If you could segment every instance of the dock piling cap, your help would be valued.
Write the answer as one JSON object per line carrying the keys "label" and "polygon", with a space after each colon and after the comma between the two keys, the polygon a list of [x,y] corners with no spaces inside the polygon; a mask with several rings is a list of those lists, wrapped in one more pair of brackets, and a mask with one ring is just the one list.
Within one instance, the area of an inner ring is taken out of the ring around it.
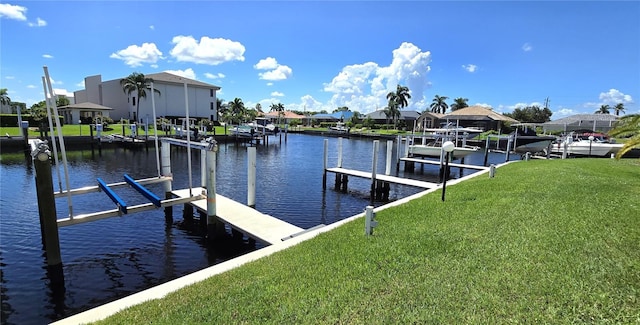
{"label": "dock piling cap", "polygon": [[51,152],[48,145],[48,141],[47,140],[40,142],[39,142],[31,153],[32,158],[36,158],[41,161],[45,161],[50,159],[51,153]]}

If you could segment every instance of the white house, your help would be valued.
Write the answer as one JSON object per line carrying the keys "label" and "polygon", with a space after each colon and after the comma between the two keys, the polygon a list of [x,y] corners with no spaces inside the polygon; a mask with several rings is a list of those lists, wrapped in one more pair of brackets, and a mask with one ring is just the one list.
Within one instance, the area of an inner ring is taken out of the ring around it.
{"label": "white house", "polygon": [[[154,98],[157,117],[177,118],[186,116],[185,103],[185,83],[187,90],[189,117],[194,118],[206,118],[213,121],[218,121],[216,94],[220,87],[169,73],[162,72],[158,73],[145,75],[145,77],[153,79],[154,89],[161,91],[159,95],[154,92]],[[109,115],[113,120],[126,119],[136,120],[144,122],[147,118],[150,122],[153,118],[151,91],[147,90],[147,96],[139,102],[139,118],[136,114],[136,104],[139,99],[135,91],[129,95],[124,92],[119,79],[105,81],[101,81],[101,75],[85,77],[85,89],[74,92],[75,102],[80,103],[92,103],[111,108]],[[70,121],[70,124],[75,124],[79,121]]]}

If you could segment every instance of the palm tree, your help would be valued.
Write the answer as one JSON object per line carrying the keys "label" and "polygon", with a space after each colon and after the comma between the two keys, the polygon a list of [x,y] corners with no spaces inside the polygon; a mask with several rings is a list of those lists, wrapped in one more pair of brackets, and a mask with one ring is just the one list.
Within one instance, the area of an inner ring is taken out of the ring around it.
{"label": "palm tree", "polygon": [[401,116],[399,108],[398,110],[398,105],[394,99],[390,99],[392,100],[389,100],[387,108],[386,106],[383,111],[387,118],[387,120],[392,119],[394,126],[394,130],[396,126],[396,120]]}
{"label": "palm tree", "polygon": [[625,154],[629,151],[634,148],[640,148],[640,114],[631,114],[633,115],[628,115],[621,118],[617,121],[614,128],[608,134],[612,137],[628,137],[627,141],[625,142],[623,146],[616,155],[616,159],[619,159]]}
{"label": "palm tree", "polygon": [[431,105],[430,106],[432,112],[436,113],[440,113],[444,114],[448,108],[448,104],[445,103],[448,98],[449,97],[436,95],[435,96]]}
{"label": "palm tree", "polygon": [[468,100],[467,98],[463,98],[459,97],[454,99],[454,103],[450,105],[451,110],[453,111],[464,108],[470,106],[467,104]]}
{"label": "palm tree", "polygon": [[278,112],[278,124],[280,124],[280,118],[284,116],[285,107],[284,106],[282,103],[279,103],[275,104],[271,104],[270,108],[270,112]]}
{"label": "palm tree", "polygon": [[231,102],[229,104],[229,108],[231,116],[232,116],[233,122],[237,122],[239,123],[243,122],[244,118],[246,114],[246,108],[241,98],[236,98]]}
{"label": "palm tree", "polygon": [[619,103],[614,107],[615,115],[618,116],[619,116],[620,112],[624,113],[624,105],[623,103]]}
{"label": "palm tree", "polygon": [[388,105],[385,109],[385,114],[389,119],[389,117],[393,118],[394,129],[396,125],[396,120],[401,116],[400,109],[408,106],[408,101],[411,97],[408,87],[398,84],[395,92],[393,91],[388,93],[386,97],[388,100]]}
{"label": "palm tree", "polygon": [[11,102],[11,100],[9,96],[6,88],[2,88],[1,90],[0,88],[0,104],[5,105],[9,105]]}
{"label": "palm tree", "polygon": [[593,113],[597,114],[610,114],[610,106],[606,104],[603,105],[602,104],[598,110]]}
{"label": "palm tree", "polygon": [[[124,92],[129,96],[134,92],[137,94],[138,98],[137,102],[135,102],[136,108],[136,113],[134,119],[137,124],[137,120],[139,117],[139,106],[141,98],[146,98],[147,94],[146,90],[150,88],[151,83],[153,83],[153,79],[145,77],[143,73],[134,72],[125,78],[120,80],[120,83],[122,87]],[[160,95],[160,91],[154,88],[154,92]]]}

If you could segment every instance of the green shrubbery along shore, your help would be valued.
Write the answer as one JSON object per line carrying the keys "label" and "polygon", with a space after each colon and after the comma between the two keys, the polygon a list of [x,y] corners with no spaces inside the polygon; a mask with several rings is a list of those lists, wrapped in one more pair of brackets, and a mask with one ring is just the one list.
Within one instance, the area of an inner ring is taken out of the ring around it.
{"label": "green shrubbery along shore", "polygon": [[99,323],[106,324],[206,324],[449,324],[472,323],[490,324],[511,323],[640,323],[640,161],[636,159],[569,159],[561,160],[517,162],[501,167],[494,178],[476,177],[447,188],[447,202],[441,202],[439,190],[404,204],[379,211],[376,218],[380,222],[372,236],[364,236],[362,218],[290,248],[172,293],[164,298],[132,307]]}

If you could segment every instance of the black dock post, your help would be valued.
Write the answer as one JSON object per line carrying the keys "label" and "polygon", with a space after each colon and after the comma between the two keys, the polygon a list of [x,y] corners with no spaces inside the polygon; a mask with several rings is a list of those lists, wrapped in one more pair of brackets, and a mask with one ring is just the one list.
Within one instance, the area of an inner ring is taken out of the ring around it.
{"label": "black dock post", "polygon": [[49,147],[45,144],[41,144],[33,153],[36,176],[36,185],[39,213],[44,246],[48,266],[54,266],[62,264],[60,249],[55,202],[53,187]]}
{"label": "black dock post", "polygon": [[487,135],[485,146],[484,155],[483,166],[487,166],[488,155],[490,143],[490,137]]}

